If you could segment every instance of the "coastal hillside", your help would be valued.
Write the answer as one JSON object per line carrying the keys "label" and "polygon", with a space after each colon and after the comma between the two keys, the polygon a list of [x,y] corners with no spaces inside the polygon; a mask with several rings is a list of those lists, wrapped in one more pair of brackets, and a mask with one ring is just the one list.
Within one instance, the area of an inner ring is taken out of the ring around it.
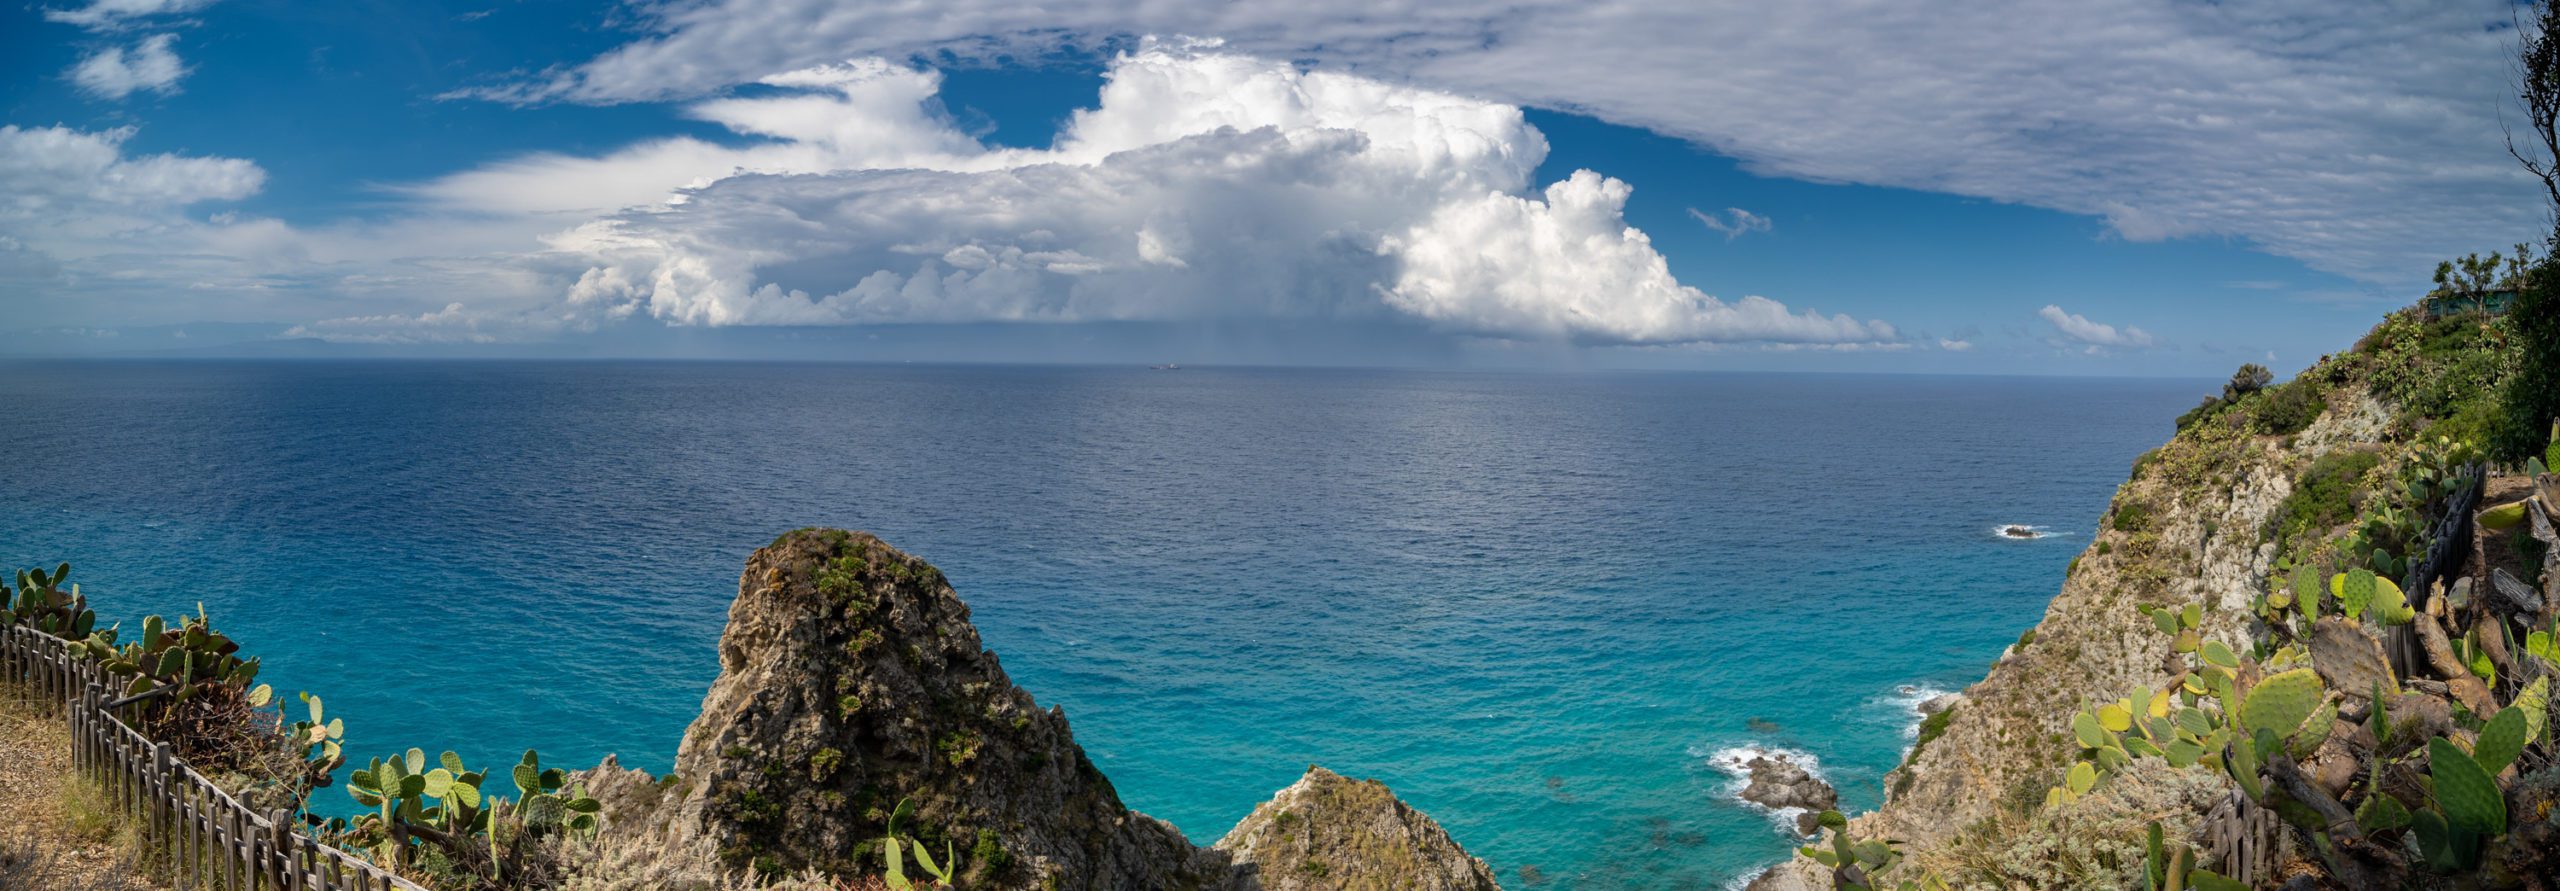
{"label": "coastal hillside", "polygon": [[[2539,459],[2502,468],[2480,454],[2518,356],[2507,319],[2468,313],[2438,317],[2414,308],[2393,314],[2358,343],[2277,386],[2255,365],[2183,418],[2168,442],[2138,459],[2044,614],[1946,711],[1930,719],[1903,764],[1885,777],[1884,803],[1826,838],[1893,842],[1890,860],[1840,856],[1827,840],[1761,877],[1754,888],[1832,887],[1835,867],[1861,864],[1878,887],[2158,887],[2161,851],[2192,847],[2191,866],[2250,886],[2365,887],[2460,873],[2493,886],[2542,887],[2555,863],[2531,841],[2550,838],[2552,764],[2547,709],[2554,610],[2546,569],[2553,479]],[[2479,833],[2463,851],[2432,850],[2403,832],[2447,782],[2427,768],[2423,732],[2432,729],[2467,753],[2496,745],[2490,719],[2503,709],[2530,742],[2504,756],[2507,834]],[[2244,720],[2250,692],[2280,673],[2308,681],[2301,732],[2265,752],[2216,732],[2218,721]],[[2384,616],[2381,601],[2403,595],[2407,614]],[[2188,723],[2196,726],[2153,736],[2146,722]],[[2460,671],[2443,671],[2436,651],[2451,651]]]}

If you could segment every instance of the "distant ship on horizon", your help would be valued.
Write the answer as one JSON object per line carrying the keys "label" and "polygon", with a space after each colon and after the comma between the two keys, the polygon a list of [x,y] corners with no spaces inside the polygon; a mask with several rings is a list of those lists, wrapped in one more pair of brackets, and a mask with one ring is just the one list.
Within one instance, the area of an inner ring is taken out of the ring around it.
{"label": "distant ship on horizon", "polygon": [[1167,363],[1163,364],[1150,365],[1149,370],[1164,371],[1180,370],[1180,366],[1176,363]]}

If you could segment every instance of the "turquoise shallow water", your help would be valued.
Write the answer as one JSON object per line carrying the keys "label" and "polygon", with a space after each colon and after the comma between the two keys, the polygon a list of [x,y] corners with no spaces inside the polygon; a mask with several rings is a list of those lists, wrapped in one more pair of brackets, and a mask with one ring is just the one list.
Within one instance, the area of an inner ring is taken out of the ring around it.
{"label": "turquoise shallow water", "polygon": [[[2205,385],[2163,381],[1714,374],[1494,374],[1389,371],[1096,369],[638,363],[124,363],[0,364],[0,561],[22,566],[64,560],[109,618],[205,607],[268,663],[267,681],[325,695],[359,754],[442,746],[488,762],[537,746],[553,764],[587,764],[608,752],[663,770],[717,667],[713,648],[744,556],[785,529],[810,524],[869,529],[944,568],[1018,683],[1068,711],[1079,738],[1128,802],[1208,841],[1311,763],[1385,780],[1520,888],[1709,889],[1782,854],[1791,842],[1768,815],[1734,802],[1714,754],[1746,745],[1810,753],[1853,808],[1869,807],[1909,739],[1908,687],[1961,688],[2040,614],[2116,484]],[[2009,521],[2051,527],[2051,538],[2007,542],[1991,530]]]}

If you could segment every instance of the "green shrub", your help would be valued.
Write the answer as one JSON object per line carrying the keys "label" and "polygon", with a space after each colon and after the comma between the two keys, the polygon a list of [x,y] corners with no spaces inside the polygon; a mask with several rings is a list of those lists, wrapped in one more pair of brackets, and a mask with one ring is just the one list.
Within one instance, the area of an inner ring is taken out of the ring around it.
{"label": "green shrub", "polygon": [[2370,451],[2336,451],[2320,457],[2296,479],[2293,491],[2271,516],[2281,542],[2305,533],[2320,534],[2354,519],[2356,515],[2353,497],[2364,476],[2379,464],[2380,457]]}
{"label": "green shrub", "polygon": [[2176,428],[2182,432],[2197,423],[2216,417],[2231,404],[2220,397],[2206,397],[2200,404],[2179,416],[2176,420]]}
{"label": "green shrub", "polygon": [[2112,529],[2129,533],[2137,533],[2149,530],[2153,521],[2152,513],[2147,505],[2138,501],[2129,501],[2116,508],[2111,521]]}
{"label": "green shrub", "polygon": [[2298,379],[2293,382],[2267,390],[2253,400],[2250,407],[2253,422],[2261,432],[2276,435],[2289,435],[2303,430],[2316,420],[2327,407],[2325,390],[2316,380]]}
{"label": "green shrub", "polygon": [[982,878],[1002,877],[1009,872],[1013,862],[1012,855],[1001,844],[997,833],[991,829],[979,829],[972,851],[972,860],[978,865]]}
{"label": "green shrub", "polygon": [[2500,416],[2487,444],[2491,458],[2512,464],[2546,451],[2554,418],[2560,418],[2560,294],[2553,293],[2560,285],[2560,262],[2545,258],[2511,305],[2507,320],[2515,353],[2515,372],[2507,377],[2500,398]]}

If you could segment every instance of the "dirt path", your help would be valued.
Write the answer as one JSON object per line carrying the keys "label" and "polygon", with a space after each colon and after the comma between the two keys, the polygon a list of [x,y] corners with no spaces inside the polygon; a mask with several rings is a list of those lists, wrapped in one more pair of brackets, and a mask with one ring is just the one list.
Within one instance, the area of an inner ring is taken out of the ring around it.
{"label": "dirt path", "polygon": [[0,684],[0,891],[55,889],[66,891],[158,891],[162,886],[141,877],[130,867],[131,838],[104,805],[103,799],[74,780],[70,770],[68,733],[59,719],[36,716],[19,691]]}

